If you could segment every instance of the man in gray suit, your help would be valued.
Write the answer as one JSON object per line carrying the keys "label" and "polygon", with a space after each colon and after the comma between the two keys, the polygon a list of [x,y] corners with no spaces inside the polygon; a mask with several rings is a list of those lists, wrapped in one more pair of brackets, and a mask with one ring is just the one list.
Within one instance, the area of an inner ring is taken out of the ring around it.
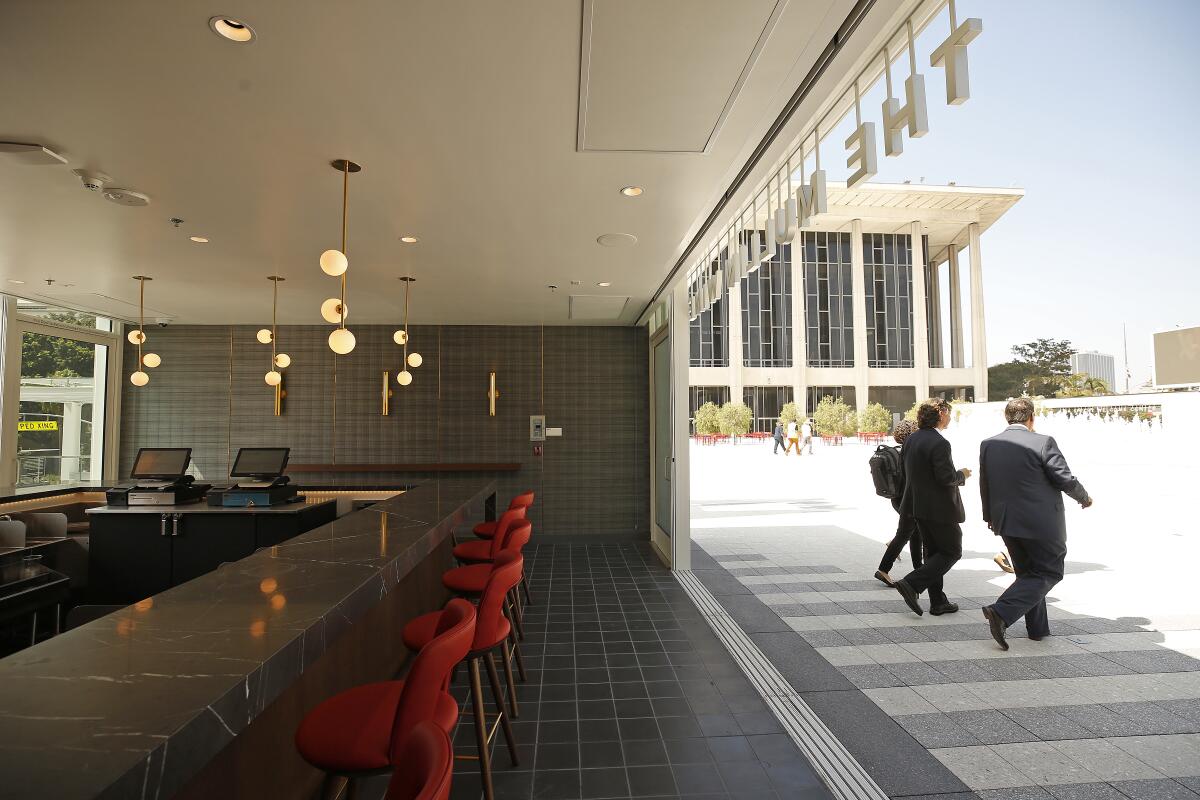
{"label": "man in gray suit", "polygon": [[982,442],[980,450],[980,487],[983,516],[992,532],[1004,538],[1017,578],[994,604],[983,609],[993,637],[1004,651],[1009,648],[1004,634],[1007,627],[1024,615],[1029,638],[1037,641],[1050,634],[1045,596],[1063,578],[1066,549],[1066,531],[1062,494],[1066,494],[1087,509],[1093,500],[1071,472],[1054,438],[1034,432],[1034,405],[1028,398],[1018,398],[1007,402],[1004,414],[1009,425],[1003,432]]}

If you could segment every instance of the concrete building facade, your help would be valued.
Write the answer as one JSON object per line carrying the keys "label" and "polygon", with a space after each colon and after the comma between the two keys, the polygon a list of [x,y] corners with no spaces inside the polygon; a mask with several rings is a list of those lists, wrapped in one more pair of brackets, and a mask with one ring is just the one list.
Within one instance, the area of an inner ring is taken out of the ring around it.
{"label": "concrete building facade", "polygon": [[[986,339],[981,236],[1023,196],[1023,190],[945,186],[864,184],[852,189],[830,183],[827,210],[734,285],[727,285],[713,303],[692,303],[689,383],[691,412],[705,401],[742,400],[753,409],[756,430],[767,430],[783,403],[794,400],[810,413],[823,396],[841,397],[857,409],[876,401],[898,414],[929,395],[964,399],[987,398]],[[711,263],[711,275],[727,274],[724,250]],[[698,275],[693,275],[693,292],[699,291]]]}

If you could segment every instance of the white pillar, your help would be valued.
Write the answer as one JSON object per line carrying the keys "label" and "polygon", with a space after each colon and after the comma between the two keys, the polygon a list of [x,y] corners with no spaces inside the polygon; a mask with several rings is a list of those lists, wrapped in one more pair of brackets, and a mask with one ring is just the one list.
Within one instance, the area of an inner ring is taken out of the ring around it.
{"label": "white pillar", "polygon": [[912,278],[912,296],[911,300],[913,315],[912,343],[914,356],[915,380],[915,398],[919,402],[929,396],[929,343],[927,323],[925,272],[924,267],[925,259],[922,224],[917,220],[910,224]]}
{"label": "white pillar", "polygon": [[944,366],[943,359],[940,266],[936,261],[930,260],[929,279],[927,289],[929,293],[930,337],[930,365],[935,368]]}
{"label": "white pillar", "polygon": [[729,347],[729,373],[730,401],[741,402],[743,397],[744,376],[742,310],[740,288],[740,280],[726,290],[727,328]]}
{"label": "white pillar", "polygon": [[985,402],[988,398],[987,352],[986,347],[980,231],[978,223],[971,223],[968,228],[970,255],[970,287],[972,334],[972,364],[974,375],[975,402]]}
{"label": "white pillar", "polygon": [[960,277],[959,273],[958,254],[959,249],[957,245],[951,244],[948,250],[950,324],[951,330],[951,368],[964,368],[962,311]]}
{"label": "white pillar", "polygon": [[82,402],[65,402],[61,435],[60,464],[60,480],[65,481],[73,481],[80,478],[80,448],[82,412]]}
{"label": "white pillar", "polygon": [[791,327],[792,380],[793,398],[801,414],[803,414],[807,387],[806,312],[806,300],[803,281],[804,271],[803,257],[804,253],[802,233],[798,232],[794,241],[790,246],[791,308],[792,308]]}
{"label": "white pillar", "polygon": [[851,223],[852,297],[854,357],[854,378],[857,409],[865,408],[868,400],[867,316],[865,294],[865,277],[862,224],[861,219],[853,219]]}

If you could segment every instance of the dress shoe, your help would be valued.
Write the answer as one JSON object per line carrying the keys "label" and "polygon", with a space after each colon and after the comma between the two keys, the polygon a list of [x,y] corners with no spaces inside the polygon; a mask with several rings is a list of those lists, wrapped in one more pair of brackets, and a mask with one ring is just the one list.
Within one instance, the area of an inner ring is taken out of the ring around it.
{"label": "dress shoe", "polygon": [[1005,552],[1001,552],[994,556],[993,560],[1005,573],[1014,574],[1015,571],[1006,553]]}
{"label": "dress shoe", "polygon": [[992,606],[986,606],[982,610],[984,616],[987,620],[989,624],[991,634],[1001,649],[1007,651],[1009,648],[1005,635],[1005,631],[1007,626],[995,611]]}
{"label": "dress shoe", "polygon": [[923,616],[923,611],[918,601],[918,595],[910,585],[903,579],[894,580],[894,586],[901,595],[905,602],[911,610],[919,616]]}
{"label": "dress shoe", "polygon": [[874,574],[875,578],[886,585],[891,588],[895,588],[895,583],[888,573],[882,570],[877,570]]}
{"label": "dress shoe", "polygon": [[944,614],[955,613],[960,609],[957,603],[947,602],[936,605],[931,605],[930,612],[932,615],[939,616]]}
{"label": "dress shoe", "polygon": [[1048,632],[1043,634],[1037,635],[1029,634],[1028,637],[1031,641],[1037,642],[1042,640],[1050,635]]}

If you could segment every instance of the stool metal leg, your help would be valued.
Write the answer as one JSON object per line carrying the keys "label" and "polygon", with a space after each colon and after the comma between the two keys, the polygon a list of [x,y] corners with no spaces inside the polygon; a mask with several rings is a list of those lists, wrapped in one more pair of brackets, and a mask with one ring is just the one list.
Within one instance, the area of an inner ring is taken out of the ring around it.
{"label": "stool metal leg", "polygon": [[520,584],[521,587],[524,591],[526,602],[529,606],[533,604],[527,578],[523,572]]}
{"label": "stool metal leg", "polygon": [[478,755],[485,800],[494,800],[494,791],[492,781],[487,727],[479,669],[479,658],[470,658],[469,663],[469,673],[472,704],[478,749]]}
{"label": "stool metal leg", "polygon": [[514,718],[520,717],[519,716],[515,685],[511,662],[511,652],[507,638],[502,644],[503,668],[509,694],[510,702]]}
{"label": "stool metal leg", "polygon": [[495,701],[499,712],[499,721],[504,734],[513,766],[519,766],[519,761],[515,741],[508,712],[506,708],[503,689],[499,679],[492,653],[488,651],[484,658]]}
{"label": "stool metal leg", "polygon": [[512,651],[516,661],[519,675],[522,682],[527,682],[528,679],[519,644],[514,641],[512,644]]}

